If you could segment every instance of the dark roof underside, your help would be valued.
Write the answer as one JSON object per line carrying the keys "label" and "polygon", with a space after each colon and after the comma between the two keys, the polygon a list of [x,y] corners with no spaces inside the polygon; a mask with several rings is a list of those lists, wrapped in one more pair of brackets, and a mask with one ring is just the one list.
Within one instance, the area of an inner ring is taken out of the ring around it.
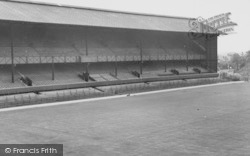
{"label": "dark roof underside", "polygon": [[100,10],[94,9],[84,8],[70,7],[51,5],[40,4],[30,3],[26,3],[10,1],[0,1],[0,20],[8,21],[40,23],[57,24],[69,25],[88,26],[104,27],[115,28],[136,29],[149,30],[166,31],[183,32],[188,32],[190,29],[188,22],[189,22],[189,18],[182,18],[163,16],[149,15],[130,13]]}

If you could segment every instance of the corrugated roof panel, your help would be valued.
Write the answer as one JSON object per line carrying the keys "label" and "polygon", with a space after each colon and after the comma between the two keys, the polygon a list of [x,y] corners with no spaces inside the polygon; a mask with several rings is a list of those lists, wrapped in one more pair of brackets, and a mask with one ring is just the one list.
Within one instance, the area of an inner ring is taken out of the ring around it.
{"label": "corrugated roof panel", "polygon": [[28,3],[24,3],[7,1],[0,1],[0,20],[17,21],[40,23],[62,24],[73,25],[92,26],[105,27],[122,28],[137,29],[154,30],[167,31],[188,32],[190,29],[188,22],[188,19],[182,18],[175,18],[159,16],[154,16],[134,14],[125,13],[90,9],[78,8],[63,7],[48,5],[44,5]]}

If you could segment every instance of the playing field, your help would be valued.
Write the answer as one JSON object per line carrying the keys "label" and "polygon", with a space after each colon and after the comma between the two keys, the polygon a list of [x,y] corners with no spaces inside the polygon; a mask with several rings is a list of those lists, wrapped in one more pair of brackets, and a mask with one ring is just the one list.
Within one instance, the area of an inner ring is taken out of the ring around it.
{"label": "playing field", "polygon": [[250,83],[235,84],[215,86],[145,95],[132,96],[121,98],[72,104],[38,108],[19,110],[4,112],[0,112],[0,144],[6,143],[31,144],[37,143],[42,144],[60,143],[64,145],[64,156],[79,156],[92,155],[96,156],[105,155],[110,156],[125,155],[140,155],[157,156],[161,155],[168,156],[174,155],[179,156],[187,156],[203,155],[207,156],[250,155]]}

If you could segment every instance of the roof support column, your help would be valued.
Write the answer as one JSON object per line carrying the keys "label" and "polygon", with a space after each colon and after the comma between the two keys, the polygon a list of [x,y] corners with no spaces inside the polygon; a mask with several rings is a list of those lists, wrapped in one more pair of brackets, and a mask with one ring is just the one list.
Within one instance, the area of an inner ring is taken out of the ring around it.
{"label": "roof support column", "polygon": [[190,70],[189,69],[189,60],[188,53],[189,55],[188,51],[188,47],[187,49],[186,45],[184,45],[184,49],[186,50],[186,71]]}
{"label": "roof support column", "polygon": [[140,41],[140,74],[144,73],[143,72],[143,52],[142,45],[142,41]]}
{"label": "roof support column", "polygon": [[9,32],[10,36],[10,42],[11,56],[11,80],[13,84],[15,82],[14,78],[15,80],[14,74],[15,70],[14,61],[14,48],[13,33],[13,25],[14,24],[10,23],[10,27],[8,28],[10,28]]}
{"label": "roof support column", "polygon": [[117,77],[118,76],[118,72],[117,61],[117,56],[115,56],[115,76]]}
{"label": "roof support column", "polygon": [[86,64],[86,69],[85,67],[86,73],[89,73],[89,67],[90,63],[88,61]]}
{"label": "roof support column", "polygon": [[209,62],[210,58],[209,53],[210,55],[210,50],[209,37],[207,34],[205,39],[206,41],[206,67],[209,72],[210,70],[210,63]]}
{"label": "roof support column", "polygon": [[88,56],[88,29],[86,27],[85,32],[85,47],[86,49],[85,48],[86,52],[86,56]]}
{"label": "roof support column", "polygon": [[54,56],[52,56],[52,80],[55,80],[55,73],[54,60]]}
{"label": "roof support column", "polygon": [[165,62],[164,60],[165,66],[165,72],[167,72],[167,55],[165,53]]}

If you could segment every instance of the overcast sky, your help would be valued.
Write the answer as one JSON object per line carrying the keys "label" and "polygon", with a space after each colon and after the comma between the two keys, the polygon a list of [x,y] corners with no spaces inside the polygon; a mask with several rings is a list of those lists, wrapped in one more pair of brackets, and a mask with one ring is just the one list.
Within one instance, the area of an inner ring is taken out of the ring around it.
{"label": "overcast sky", "polygon": [[238,24],[235,28],[236,33],[234,34],[219,37],[218,44],[218,51],[219,55],[224,55],[230,52],[244,52],[250,50],[250,0],[38,0],[44,2],[55,3],[73,5],[79,6],[99,8],[134,12],[147,13],[178,16],[191,17],[195,18],[200,16],[204,18],[208,18],[223,13],[231,12],[232,14],[230,17],[232,21]]}

